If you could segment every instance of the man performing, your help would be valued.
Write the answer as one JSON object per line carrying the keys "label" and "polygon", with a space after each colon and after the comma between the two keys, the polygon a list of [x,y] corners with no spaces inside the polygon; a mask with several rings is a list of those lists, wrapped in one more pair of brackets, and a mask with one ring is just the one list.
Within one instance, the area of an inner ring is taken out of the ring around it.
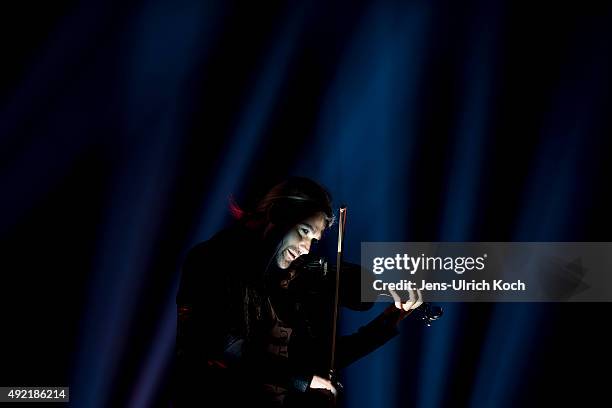
{"label": "man performing", "polygon": [[[199,244],[190,251],[186,259],[177,300],[178,316],[175,392],[175,406],[209,406],[218,401],[229,407],[247,403],[251,406],[305,407],[332,406],[338,392],[337,385],[328,379],[334,283],[309,265],[317,260],[310,255],[311,248],[334,222],[330,195],[323,187],[308,178],[294,177],[273,187],[259,202],[252,211],[246,211],[232,203],[231,210],[237,222],[207,241]],[[341,369],[379,347],[397,334],[397,324],[422,303],[420,297],[402,304],[397,302],[356,333],[338,338],[335,356],[335,367]],[[341,267],[340,305],[357,310],[365,310],[373,305],[360,302],[360,271],[357,265]]]}

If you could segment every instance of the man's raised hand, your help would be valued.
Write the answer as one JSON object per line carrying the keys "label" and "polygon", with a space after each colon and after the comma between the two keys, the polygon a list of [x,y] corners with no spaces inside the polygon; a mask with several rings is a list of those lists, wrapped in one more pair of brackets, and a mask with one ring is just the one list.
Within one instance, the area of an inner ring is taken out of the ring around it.
{"label": "man's raised hand", "polygon": [[422,294],[420,290],[407,290],[408,298],[404,302],[396,291],[390,289],[389,291],[394,301],[394,308],[400,310],[397,322],[401,321],[416,309],[423,304],[423,299]]}

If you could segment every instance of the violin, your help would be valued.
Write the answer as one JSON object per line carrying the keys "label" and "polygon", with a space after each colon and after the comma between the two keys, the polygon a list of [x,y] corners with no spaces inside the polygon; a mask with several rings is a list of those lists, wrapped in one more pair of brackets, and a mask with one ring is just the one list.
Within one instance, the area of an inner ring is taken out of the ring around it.
{"label": "violin", "polygon": [[[325,257],[311,254],[306,254],[297,259],[292,265],[296,270],[297,276],[292,285],[293,291],[304,296],[315,296],[325,291],[333,290],[336,269],[336,265],[331,265]],[[372,307],[373,302],[363,302],[359,299],[361,274],[364,273],[363,268],[358,264],[342,261],[341,267],[340,292],[339,304],[353,310],[363,311]],[[430,327],[432,323],[440,318],[443,314],[443,309],[428,302],[424,303],[412,312],[409,318],[423,322],[425,326]]]}

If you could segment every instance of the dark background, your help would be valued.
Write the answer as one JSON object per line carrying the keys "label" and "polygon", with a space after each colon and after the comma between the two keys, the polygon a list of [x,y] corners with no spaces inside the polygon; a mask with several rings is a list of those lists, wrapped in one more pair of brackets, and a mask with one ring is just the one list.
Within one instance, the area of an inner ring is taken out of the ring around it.
{"label": "dark background", "polygon": [[[228,223],[227,201],[230,194],[243,204],[251,203],[269,187],[291,174],[309,176],[329,187],[337,203],[349,204],[347,258],[358,261],[360,241],[610,241],[610,174],[612,13],[606,2],[452,1],[311,2],[93,1],[22,2],[1,6],[0,147],[0,299],[1,322],[0,385],[70,385],[73,407],[166,405],[176,323],[174,302],[181,263],[187,250]],[[347,407],[382,407],[607,405],[605,374],[610,357],[609,304],[448,304],[444,318],[429,329],[404,321],[400,336],[343,372]],[[368,313],[342,312],[343,333],[360,327],[385,306]]]}

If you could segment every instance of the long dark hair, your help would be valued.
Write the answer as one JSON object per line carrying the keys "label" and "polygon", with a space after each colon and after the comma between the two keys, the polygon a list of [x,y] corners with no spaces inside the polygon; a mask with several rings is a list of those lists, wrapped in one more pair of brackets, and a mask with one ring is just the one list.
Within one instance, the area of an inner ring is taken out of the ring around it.
{"label": "long dark hair", "polygon": [[252,210],[242,209],[232,198],[230,202],[230,211],[234,217],[253,230],[268,224],[273,224],[279,227],[290,228],[304,219],[318,212],[324,213],[325,219],[325,229],[333,225],[335,219],[332,208],[332,201],[330,193],[320,184],[308,178],[294,176],[274,186],[260,199]]}

